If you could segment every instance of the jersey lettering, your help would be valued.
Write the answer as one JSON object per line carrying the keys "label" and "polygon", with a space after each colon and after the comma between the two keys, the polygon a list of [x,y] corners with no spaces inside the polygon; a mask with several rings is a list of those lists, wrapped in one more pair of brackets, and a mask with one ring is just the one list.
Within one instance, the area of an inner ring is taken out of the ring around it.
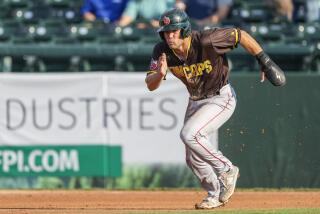
{"label": "jersey lettering", "polygon": [[172,71],[170,72],[174,73],[176,76],[180,77],[183,77],[184,75],[183,71],[182,66],[175,66],[173,67],[168,68]]}
{"label": "jersey lettering", "polygon": [[170,67],[171,72],[175,74],[177,76],[184,76],[188,79],[192,79],[191,78],[203,75],[204,70],[208,74],[213,71],[213,68],[210,60],[206,60],[203,62],[194,64],[183,66],[178,66]]}
{"label": "jersey lettering", "polygon": [[204,63],[206,70],[207,73],[209,74],[212,70],[212,66],[210,60],[206,60]]}
{"label": "jersey lettering", "polygon": [[183,66],[183,70],[185,75],[187,79],[190,79],[192,76],[192,72],[191,72],[189,67],[187,66]]}

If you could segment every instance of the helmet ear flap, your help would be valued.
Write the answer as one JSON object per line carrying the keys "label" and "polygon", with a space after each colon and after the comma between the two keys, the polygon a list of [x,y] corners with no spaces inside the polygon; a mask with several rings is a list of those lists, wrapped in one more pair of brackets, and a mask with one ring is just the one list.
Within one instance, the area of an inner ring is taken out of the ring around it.
{"label": "helmet ear flap", "polygon": [[180,32],[180,34],[181,38],[185,38],[185,29],[183,27]]}
{"label": "helmet ear flap", "polygon": [[181,28],[181,34],[182,38],[184,38],[188,37],[191,33],[191,26],[189,22],[190,21],[187,22],[185,27]]}
{"label": "helmet ear flap", "polygon": [[189,21],[188,21],[185,28],[183,30],[183,38],[184,38],[188,37],[191,33],[191,25]]}
{"label": "helmet ear flap", "polygon": [[159,34],[162,40],[165,41],[164,34],[163,30],[162,32],[159,32]]}

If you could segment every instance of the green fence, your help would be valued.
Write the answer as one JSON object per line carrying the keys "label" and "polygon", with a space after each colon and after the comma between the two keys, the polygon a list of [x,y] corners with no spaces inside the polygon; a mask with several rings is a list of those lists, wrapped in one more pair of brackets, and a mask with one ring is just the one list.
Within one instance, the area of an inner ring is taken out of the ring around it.
{"label": "green fence", "polygon": [[236,164],[240,166],[240,175],[239,186],[244,187],[320,187],[320,116],[319,112],[320,106],[320,75],[292,74],[287,74],[287,85],[281,88],[273,87],[269,82],[260,83],[258,73],[257,74],[239,75],[232,74],[231,80],[237,94],[238,101],[236,111],[229,121],[220,129],[220,149]]}

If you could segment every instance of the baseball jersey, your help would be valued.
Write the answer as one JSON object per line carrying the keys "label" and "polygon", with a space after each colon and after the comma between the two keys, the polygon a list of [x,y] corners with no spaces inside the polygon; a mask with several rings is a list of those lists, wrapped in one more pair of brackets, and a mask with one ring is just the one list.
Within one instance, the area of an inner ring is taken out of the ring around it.
{"label": "baseball jersey", "polygon": [[165,41],[160,42],[154,47],[151,61],[149,74],[157,71],[158,65],[158,59],[162,53],[165,53],[167,57],[167,62],[169,70],[186,85],[188,91],[192,99],[196,100],[211,96],[218,94],[220,89],[228,83],[229,69],[227,59],[224,54],[236,47],[240,40],[240,30],[235,28],[216,28],[202,31],[192,31],[188,54],[186,61],[181,60],[168,46]]}

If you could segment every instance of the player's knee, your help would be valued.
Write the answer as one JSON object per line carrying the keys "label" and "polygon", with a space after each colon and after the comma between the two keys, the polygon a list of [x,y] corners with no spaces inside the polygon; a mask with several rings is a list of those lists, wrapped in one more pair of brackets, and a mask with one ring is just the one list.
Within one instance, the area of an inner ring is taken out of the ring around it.
{"label": "player's knee", "polygon": [[196,134],[192,129],[190,129],[185,127],[181,130],[180,135],[180,137],[183,142],[187,145],[187,144],[192,143],[192,140],[193,142]]}
{"label": "player's knee", "polygon": [[187,130],[184,128],[182,128],[180,132],[180,136],[181,140],[185,143],[187,140]]}

